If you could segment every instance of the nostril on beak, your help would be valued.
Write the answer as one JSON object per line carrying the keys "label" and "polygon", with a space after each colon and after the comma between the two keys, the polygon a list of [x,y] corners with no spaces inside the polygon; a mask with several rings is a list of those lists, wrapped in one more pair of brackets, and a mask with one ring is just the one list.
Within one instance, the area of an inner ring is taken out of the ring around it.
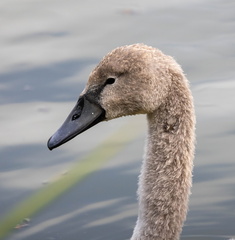
{"label": "nostril on beak", "polygon": [[76,110],[75,114],[73,114],[72,118],[72,122],[73,121],[77,119],[81,116],[82,110],[84,106],[84,99],[82,98],[81,97],[78,101],[79,104]]}
{"label": "nostril on beak", "polygon": [[81,114],[74,114],[72,117],[72,121],[73,121],[80,117]]}
{"label": "nostril on beak", "polygon": [[82,111],[82,107],[80,106],[79,106],[76,112],[72,117],[72,121],[76,120],[77,119],[81,116]]}

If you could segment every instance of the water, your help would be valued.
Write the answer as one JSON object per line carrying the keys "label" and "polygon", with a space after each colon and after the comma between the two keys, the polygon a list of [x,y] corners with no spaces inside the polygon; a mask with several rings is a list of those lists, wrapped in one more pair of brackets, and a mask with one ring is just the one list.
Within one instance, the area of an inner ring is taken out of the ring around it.
{"label": "water", "polygon": [[[190,240],[231,239],[235,237],[235,173],[234,149],[235,135],[235,110],[233,104],[235,100],[235,64],[235,50],[234,46],[235,32],[235,2],[231,0],[199,1],[140,1],[102,1],[98,6],[96,1],[30,1],[22,0],[20,5],[16,0],[1,2],[1,37],[0,92],[0,155],[0,218],[10,212],[19,202],[24,201],[47,183],[59,177],[72,167],[74,162],[86,155],[110,135],[135,118],[126,118],[99,125],[55,151],[49,152],[46,147],[47,139],[61,124],[74,105],[87,80],[90,71],[106,53],[118,46],[139,42],[143,42],[158,48],[167,54],[174,56],[184,69],[190,82],[195,101],[197,120],[197,146],[194,173],[194,181],[187,220],[181,238]],[[136,221],[137,207],[135,194],[137,186],[137,178],[143,153],[145,121],[145,117],[138,117],[142,131],[139,136],[125,147],[99,171],[92,174],[32,217],[28,227],[16,230],[6,238],[7,240],[66,239],[129,239]]]}

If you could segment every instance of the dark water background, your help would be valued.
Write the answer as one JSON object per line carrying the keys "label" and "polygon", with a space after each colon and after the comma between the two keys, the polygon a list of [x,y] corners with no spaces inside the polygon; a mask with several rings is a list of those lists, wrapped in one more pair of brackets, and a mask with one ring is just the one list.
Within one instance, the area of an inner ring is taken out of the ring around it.
{"label": "dark water background", "polygon": [[[4,216],[18,203],[26,199],[33,193],[42,187],[44,183],[70,169],[74,161],[85,155],[123,125],[132,121],[140,121],[145,129],[145,116],[117,120],[97,126],[55,151],[49,152],[46,147],[47,138],[58,128],[72,108],[79,94],[83,89],[91,70],[107,52],[118,46],[140,42],[157,47],[167,54],[174,56],[184,69],[190,82],[195,101],[197,120],[197,146],[194,173],[194,181],[187,220],[182,233],[182,239],[232,239],[235,235],[235,81],[235,4],[234,0],[161,1],[157,0],[133,1],[80,1],[76,0],[58,1],[50,0],[20,1],[10,0],[0,2],[0,30],[1,34],[0,47],[0,134],[0,217]],[[51,204],[33,216],[28,227],[13,231],[6,240],[77,239],[109,240],[129,239],[136,221],[137,211],[136,195],[137,179],[142,158],[145,134],[143,133],[124,148],[100,170],[95,172],[57,199]]]}

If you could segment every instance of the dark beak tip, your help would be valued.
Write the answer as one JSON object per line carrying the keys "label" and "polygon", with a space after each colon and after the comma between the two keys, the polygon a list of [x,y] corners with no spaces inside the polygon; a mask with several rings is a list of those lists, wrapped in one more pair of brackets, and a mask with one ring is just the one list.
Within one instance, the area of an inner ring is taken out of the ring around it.
{"label": "dark beak tip", "polygon": [[50,137],[47,143],[47,146],[50,151],[51,151],[55,148],[54,145],[51,140],[53,138],[51,137]]}
{"label": "dark beak tip", "polygon": [[47,143],[47,146],[50,151],[53,149],[53,148],[50,143],[50,138]]}

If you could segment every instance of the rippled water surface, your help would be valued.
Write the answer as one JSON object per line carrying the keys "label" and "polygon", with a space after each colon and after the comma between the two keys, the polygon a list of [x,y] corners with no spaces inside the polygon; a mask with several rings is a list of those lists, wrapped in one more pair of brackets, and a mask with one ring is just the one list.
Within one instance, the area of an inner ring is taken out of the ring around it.
{"label": "rippled water surface", "polygon": [[[142,159],[145,134],[145,116],[120,119],[98,125],[57,150],[49,152],[46,143],[51,134],[58,128],[72,108],[79,94],[83,89],[91,70],[107,52],[118,46],[139,42],[143,42],[158,48],[167,54],[174,56],[184,69],[190,82],[195,101],[197,120],[197,146],[194,171],[194,181],[187,220],[182,233],[182,239],[189,240],[234,239],[235,235],[235,124],[235,49],[234,45],[235,33],[235,0],[193,0],[161,1],[157,0],[133,1],[81,1],[77,0],[59,1],[48,0],[22,1],[1,1],[0,82],[0,219],[0,234],[7,235],[4,239],[10,240],[65,239],[75,240],[79,239],[108,240],[129,239],[137,217],[137,204],[136,199],[137,179]],[[46,200],[49,193],[42,195],[34,205],[30,197],[66,175],[79,161],[112,135],[116,136],[110,144],[121,146],[118,152],[100,169],[94,172],[46,205]],[[125,126],[130,130],[134,121],[137,125],[139,133],[123,147],[123,137],[116,134]],[[34,212],[10,229],[12,233],[3,226],[10,226],[14,220],[6,224],[6,216],[23,216],[30,208]]]}

